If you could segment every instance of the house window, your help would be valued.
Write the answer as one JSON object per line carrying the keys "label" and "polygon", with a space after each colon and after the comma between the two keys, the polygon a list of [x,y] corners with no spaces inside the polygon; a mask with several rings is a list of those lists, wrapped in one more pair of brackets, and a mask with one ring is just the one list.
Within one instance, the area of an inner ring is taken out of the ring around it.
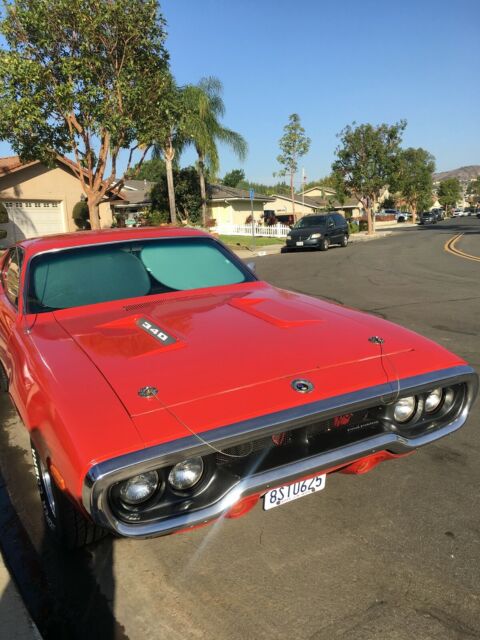
{"label": "house window", "polygon": [[24,202],[23,205],[24,207],[28,207],[28,208],[32,206],[32,203],[30,202]]}
{"label": "house window", "polygon": [[50,203],[48,202],[43,202],[43,207],[46,208],[50,207]]}
{"label": "house window", "polygon": [[41,207],[41,203],[39,202],[35,202],[35,207],[37,208]]}
{"label": "house window", "polygon": [[11,202],[6,202],[5,205],[7,208],[11,208],[13,207],[13,203]]}

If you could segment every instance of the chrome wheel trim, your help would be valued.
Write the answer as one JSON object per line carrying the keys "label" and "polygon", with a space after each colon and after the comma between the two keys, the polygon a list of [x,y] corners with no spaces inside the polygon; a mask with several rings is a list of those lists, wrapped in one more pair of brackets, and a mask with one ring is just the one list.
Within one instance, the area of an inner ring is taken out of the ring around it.
{"label": "chrome wheel trim", "polygon": [[56,515],[56,505],[52,487],[52,480],[49,472],[41,460],[39,460],[40,470],[42,482],[45,493],[46,499],[51,510],[54,516]]}

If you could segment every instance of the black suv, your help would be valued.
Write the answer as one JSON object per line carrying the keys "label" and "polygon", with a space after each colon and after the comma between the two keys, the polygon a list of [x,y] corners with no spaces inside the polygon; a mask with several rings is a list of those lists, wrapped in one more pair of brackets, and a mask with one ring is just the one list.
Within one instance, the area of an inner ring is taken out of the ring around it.
{"label": "black suv", "polygon": [[431,211],[426,211],[428,212],[424,212],[420,213],[419,219],[419,223],[420,225],[425,224],[436,224],[437,222],[437,218],[435,214]]}
{"label": "black suv", "polygon": [[325,214],[317,214],[307,215],[301,218],[292,228],[286,239],[286,245],[283,250],[285,252],[298,249],[303,249],[308,248],[326,251],[331,244],[338,244],[344,247],[348,246],[349,230],[347,222],[339,213],[332,212]]}

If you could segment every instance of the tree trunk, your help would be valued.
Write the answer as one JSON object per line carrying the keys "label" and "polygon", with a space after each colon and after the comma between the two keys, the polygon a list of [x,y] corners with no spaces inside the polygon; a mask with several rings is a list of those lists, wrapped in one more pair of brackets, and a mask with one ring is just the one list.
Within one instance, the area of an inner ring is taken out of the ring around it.
{"label": "tree trunk", "polygon": [[173,169],[173,161],[175,153],[173,148],[171,139],[170,138],[164,152],[166,170],[167,184],[171,224],[177,224],[176,206],[174,186]]}
{"label": "tree trunk", "polygon": [[290,170],[290,188],[292,204],[292,212],[294,224],[296,221],[295,207],[294,188],[294,172]]}
{"label": "tree trunk", "polygon": [[176,208],[174,188],[173,168],[171,159],[165,156],[166,171],[167,183],[168,197],[169,201],[170,219],[172,224],[177,224]]}
{"label": "tree trunk", "polygon": [[416,224],[417,216],[417,206],[415,203],[412,207],[412,223],[415,224]]}
{"label": "tree trunk", "polygon": [[375,235],[375,215],[374,211],[375,207],[375,199],[367,197],[366,201],[364,206],[367,214],[368,235]]}
{"label": "tree trunk", "polygon": [[202,216],[203,226],[207,228],[208,222],[207,197],[206,192],[206,188],[204,168],[204,160],[203,156],[199,153],[198,170],[200,184],[200,188],[202,204]]}
{"label": "tree trunk", "polygon": [[97,230],[101,228],[100,224],[99,205],[100,203],[94,198],[87,198],[87,202],[89,210],[89,218],[92,231],[93,230]]}

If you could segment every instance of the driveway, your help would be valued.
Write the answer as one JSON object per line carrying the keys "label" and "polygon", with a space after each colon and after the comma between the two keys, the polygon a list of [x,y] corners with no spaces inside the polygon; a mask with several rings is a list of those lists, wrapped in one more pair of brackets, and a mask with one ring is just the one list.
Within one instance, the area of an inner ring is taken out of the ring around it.
{"label": "driveway", "polygon": [[[27,604],[45,638],[127,638],[131,640],[176,639],[255,640],[285,639],[334,640],[423,640],[480,638],[480,404],[476,405],[468,425],[457,434],[401,460],[385,463],[366,476],[330,476],[325,491],[265,513],[258,507],[247,516],[188,533],[144,541],[106,539],[92,548],[74,553],[64,553],[52,546],[44,532],[31,469],[28,441],[9,402],[4,397],[0,405],[0,468],[11,493],[4,493],[0,520],[3,547]],[[457,352],[480,370],[480,263],[444,251],[444,243],[458,232],[466,233],[457,246],[472,254],[480,255],[480,219],[464,218],[393,235],[385,239],[317,253],[274,255],[256,259],[258,274],[274,284],[364,309],[423,333]]]}

